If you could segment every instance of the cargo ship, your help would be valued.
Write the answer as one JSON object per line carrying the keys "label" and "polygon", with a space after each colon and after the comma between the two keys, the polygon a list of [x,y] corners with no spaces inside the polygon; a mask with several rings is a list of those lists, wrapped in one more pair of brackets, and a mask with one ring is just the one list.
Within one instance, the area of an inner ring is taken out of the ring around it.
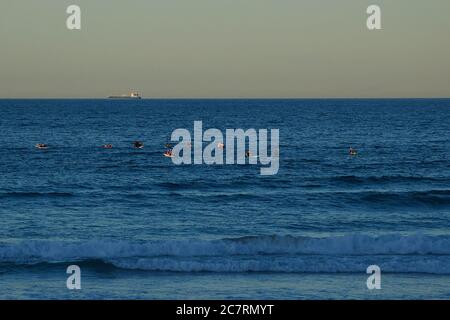
{"label": "cargo ship", "polygon": [[141,97],[138,92],[132,92],[128,94],[119,95],[115,96],[110,96],[107,98],[112,99],[141,99]]}

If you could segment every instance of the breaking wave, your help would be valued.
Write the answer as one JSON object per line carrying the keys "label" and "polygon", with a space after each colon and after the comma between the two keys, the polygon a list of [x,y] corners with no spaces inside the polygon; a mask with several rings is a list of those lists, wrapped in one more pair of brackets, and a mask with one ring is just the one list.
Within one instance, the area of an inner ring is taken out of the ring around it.
{"label": "breaking wave", "polygon": [[115,241],[59,242],[43,241],[32,241],[13,244],[9,243],[0,243],[0,264],[28,265],[42,263],[66,263],[78,261],[99,261],[119,268],[141,270],[187,272],[312,272],[316,273],[351,272],[365,272],[365,268],[371,264],[378,264],[384,272],[403,273],[421,273],[450,274],[450,236],[438,236],[416,235],[409,236],[395,235],[387,235],[376,237],[364,235],[349,235],[345,236],[320,238],[285,236],[260,236],[215,240],[180,240],[137,242]]}

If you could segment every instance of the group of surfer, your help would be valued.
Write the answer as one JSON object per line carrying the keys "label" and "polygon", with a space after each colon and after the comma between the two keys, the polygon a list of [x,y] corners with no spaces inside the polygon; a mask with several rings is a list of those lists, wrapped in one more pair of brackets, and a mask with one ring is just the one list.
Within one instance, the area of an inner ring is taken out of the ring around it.
{"label": "group of surfer", "polygon": [[[168,149],[164,152],[164,156],[169,157],[173,157],[173,150],[172,152],[173,145],[169,143],[168,143],[164,146]],[[225,147],[224,143],[221,142],[217,144],[217,147],[222,150],[226,148]],[[251,152],[247,150],[245,154],[245,155],[247,158],[252,156],[252,154]]]}
{"label": "group of surfer", "polygon": [[[169,157],[173,157],[173,145],[169,143],[166,143],[165,146],[167,150],[163,153],[164,156]],[[144,143],[141,141],[134,141],[133,143],[133,147],[137,149],[141,149],[144,148]],[[349,151],[349,155],[351,156],[355,156],[358,154],[357,150],[350,146]],[[48,144],[38,143],[35,147],[39,149],[48,149]],[[102,148],[107,149],[112,149],[114,145],[110,144],[106,144],[101,146]],[[224,143],[221,142],[217,144],[218,148],[223,150],[225,147]],[[249,158],[253,155],[252,154],[248,149],[245,153],[245,157]]]}
{"label": "group of surfer", "polygon": [[[133,143],[133,147],[138,149],[142,149],[144,146],[143,142],[139,141],[134,141]],[[100,146],[105,149],[112,149],[113,147],[113,145],[111,144],[107,144]]]}
{"label": "group of surfer", "polygon": [[[139,141],[134,141],[133,144],[134,148],[141,149],[144,147],[144,146],[143,142]],[[38,149],[48,149],[48,145],[47,144],[39,143],[34,146]],[[101,148],[108,149],[112,149],[113,147],[113,145],[111,144],[105,144],[101,146]]]}
{"label": "group of surfer", "polygon": [[[164,146],[168,149],[164,152],[164,156],[169,157],[173,157],[172,149],[173,145],[168,143]],[[141,141],[134,141],[133,143],[133,147],[137,149],[141,149],[144,148],[144,143]],[[102,147],[106,149],[111,149],[113,148],[112,144],[106,144],[102,146]]]}

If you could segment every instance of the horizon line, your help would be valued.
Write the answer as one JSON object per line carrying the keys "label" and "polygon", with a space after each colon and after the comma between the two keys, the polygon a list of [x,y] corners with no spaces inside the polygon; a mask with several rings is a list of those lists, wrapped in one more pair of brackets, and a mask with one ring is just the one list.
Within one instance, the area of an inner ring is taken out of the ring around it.
{"label": "horizon line", "polygon": [[0,100],[100,100],[123,101],[155,100],[378,100],[414,100],[437,99],[445,100],[450,98],[450,97],[438,96],[434,97],[148,97],[150,98],[142,97],[139,99],[126,99],[128,98],[120,99],[113,99],[106,97],[31,97],[5,97],[7,98],[0,97]]}

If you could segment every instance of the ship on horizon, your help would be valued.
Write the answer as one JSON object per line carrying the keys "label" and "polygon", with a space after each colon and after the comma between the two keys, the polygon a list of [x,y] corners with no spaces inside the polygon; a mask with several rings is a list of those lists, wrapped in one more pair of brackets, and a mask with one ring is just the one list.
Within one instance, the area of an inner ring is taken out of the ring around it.
{"label": "ship on horizon", "polygon": [[128,94],[118,95],[109,96],[108,98],[111,99],[141,99],[141,97],[137,91],[135,91]]}

